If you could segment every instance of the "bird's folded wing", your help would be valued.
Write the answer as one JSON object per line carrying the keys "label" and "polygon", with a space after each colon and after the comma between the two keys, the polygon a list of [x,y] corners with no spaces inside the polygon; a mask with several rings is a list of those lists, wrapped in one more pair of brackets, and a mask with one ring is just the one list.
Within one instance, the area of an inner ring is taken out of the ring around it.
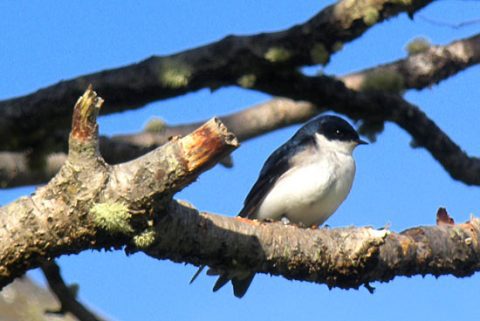
{"label": "bird's folded wing", "polygon": [[295,140],[290,140],[272,153],[265,163],[256,182],[255,183],[244,201],[244,206],[238,215],[238,216],[252,219],[256,219],[256,214],[259,207],[266,196],[271,190],[281,176],[291,169],[291,165],[292,155],[310,146],[315,143],[312,137],[304,137],[294,137]]}

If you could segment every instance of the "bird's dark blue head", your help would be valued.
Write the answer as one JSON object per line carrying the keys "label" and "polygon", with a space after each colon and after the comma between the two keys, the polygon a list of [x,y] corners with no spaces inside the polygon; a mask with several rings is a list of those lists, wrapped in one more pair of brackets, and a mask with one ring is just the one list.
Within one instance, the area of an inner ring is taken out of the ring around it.
{"label": "bird's dark blue head", "polygon": [[319,134],[324,136],[327,140],[331,141],[350,142],[358,144],[367,144],[366,142],[360,139],[357,132],[348,122],[341,118],[336,116],[330,115],[323,116],[319,116],[311,120],[306,124],[297,132],[296,136],[312,136],[315,134]]}

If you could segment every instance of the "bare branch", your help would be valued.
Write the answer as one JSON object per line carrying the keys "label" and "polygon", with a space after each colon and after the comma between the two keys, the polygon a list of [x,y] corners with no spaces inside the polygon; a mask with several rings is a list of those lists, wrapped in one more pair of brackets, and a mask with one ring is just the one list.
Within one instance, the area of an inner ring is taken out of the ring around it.
{"label": "bare branch", "polygon": [[400,77],[401,85],[401,89],[424,89],[450,77],[455,74],[473,65],[480,63],[480,33],[471,37],[459,40],[445,46],[433,46],[426,51],[388,64],[378,66],[355,73],[340,77],[347,87],[357,90],[361,90],[366,79],[376,75],[388,75]]}
{"label": "bare branch", "polygon": [[[456,41],[446,46],[434,46],[425,52],[397,61],[344,76],[339,78],[350,88],[357,90],[364,88],[364,82],[379,75],[399,78],[400,89],[422,89],[430,86],[468,67],[480,63],[480,34],[472,37]],[[234,114],[221,117],[222,121],[236,134],[240,141],[261,135],[275,129],[303,122],[316,114],[325,110],[310,103],[304,102],[295,103],[286,99],[273,99],[273,100]],[[46,156],[28,152],[0,152],[0,187],[9,187],[44,183],[58,171],[66,158],[62,152],[53,153]],[[149,132],[100,138],[100,149],[106,161],[110,164],[115,164],[133,159],[165,143],[170,136],[185,135],[199,126],[202,122],[175,126],[165,125],[160,131],[153,133]],[[59,138],[65,135],[58,135],[59,151],[63,144]],[[384,81],[376,80],[384,86]]]}
{"label": "bare branch", "polygon": [[[138,235],[137,241],[131,242],[125,239],[121,242],[128,247],[127,252],[143,251],[154,258],[202,265],[206,264],[221,270],[248,270],[282,276],[286,278],[325,284],[331,287],[356,288],[374,281],[388,282],[396,276],[407,276],[431,274],[436,276],[449,274],[459,277],[468,276],[480,270],[480,221],[477,217],[464,224],[419,227],[396,233],[386,230],[377,230],[369,227],[357,228],[316,229],[302,228],[281,223],[265,223],[221,216],[204,212],[200,213],[189,205],[172,202],[167,211],[162,213],[153,227]],[[99,244],[83,244],[81,249],[96,248]]]}
{"label": "bare branch", "polygon": [[[273,70],[270,74],[259,76],[253,88],[275,95],[281,95],[293,99],[310,101],[320,107],[326,108],[346,115],[354,119],[360,119],[373,128],[379,124],[383,127],[383,122],[388,121],[395,123],[409,133],[415,141],[416,146],[425,147],[453,178],[461,181],[469,185],[480,185],[480,159],[476,157],[470,157],[454,142],[424,113],[417,107],[411,104],[398,95],[381,92],[359,92],[348,89],[342,82],[326,76],[318,77],[307,77],[297,73],[289,74],[285,72],[278,73]],[[295,86],[290,85],[295,82]]]}
{"label": "bare branch", "polygon": [[66,153],[56,153],[48,155],[40,164],[32,164],[28,153],[22,152],[0,152],[0,187],[3,188],[30,185],[35,185],[45,183],[57,173],[66,160]]}
{"label": "bare branch", "polygon": [[45,276],[51,290],[60,302],[61,306],[59,311],[47,311],[50,313],[64,314],[68,312],[72,313],[79,321],[102,321],[102,319],[97,316],[78,301],[77,300],[75,295],[70,287],[66,285],[60,273],[60,267],[53,261],[46,261],[40,266]]}
{"label": "bare branch", "polygon": [[[249,139],[266,133],[276,129],[299,123],[303,123],[315,114],[319,112],[313,104],[307,102],[295,101],[283,98],[277,98],[231,114],[219,117],[224,124],[233,132],[240,141],[244,141]],[[165,124],[162,129],[157,132],[148,132],[130,135],[119,135],[111,138],[114,141],[120,141],[138,146],[148,147],[154,145],[160,145],[166,142],[169,137],[180,135],[180,137],[192,131],[205,121],[201,121],[188,124],[169,126]]]}
{"label": "bare branch", "polygon": [[[279,128],[306,121],[318,112],[316,107],[306,102],[295,102],[291,100],[278,98],[246,109],[239,112],[223,116],[219,118],[226,126],[232,130],[241,142]],[[171,137],[178,136],[184,136],[201,126],[205,121],[182,125],[170,126],[166,124],[156,132],[145,132],[129,135],[119,135],[111,137],[100,137],[99,145],[101,153],[108,164],[116,164],[134,159],[168,142]],[[0,152],[0,177],[1,187],[9,187],[44,183],[59,171],[66,159],[66,154],[62,153],[49,154],[40,164],[31,165],[29,153],[9,152]]]}
{"label": "bare branch", "polygon": [[71,115],[70,102],[80,95],[88,84],[93,84],[98,92],[110,103],[103,113],[112,113],[128,109],[138,108],[152,101],[176,96],[203,88],[216,88],[225,85],[225,79],[230,83],[242,83],[244,78],[275,66],[283,68],[291,68],[328,62],[330,55],[344,43],[358,38],[374,24],[404,12],[412,14],[433,1],[429,0],[400,1],[396,0],[354,1],[344,0],[326,8],[306,22],[283,31],[247,36],[229,36],[220,41],[176,54],[162,57],[154,56],[139,63],[83,76],[53,85],[26,96],[0,101],[0,137],[12,137],[0,141],[0,150],[22,150],[29,147],[49,146],[54,132],[65,130],[68,126]]}
{"label": "bare branch", "polygon": [[457,23],[440,20],[430,18],[427,16],[423,15],[419,15],[418,17],[423,20],[433,25],[455,29],[460,29],[464,27],[473,25],[480,24],[480,19],[473,19],[460,22]]}
{"label": "bare branch", "polygon": [[[398,275],[431,274],[435,275],[450,274],[457,276],[470,275],[480,269],[480,220],[473,218],[465,224],[413,228],[400,234],[369,228],[305,229],[278,223],[264,223],[197,212],[192,206],[170,200],[172,195],[194,179],[202,172],[238,145],[235,139],[217,120],[212,120],[182,139],[177,138],[147,154],[130,162],[112,166],[106,165],[96,151],[96,129],[93,112],[100,101],[92,91],[87,91],[76,106],[77,118],[71,135],[69,157],[59,173],[51,182],[31,196],[22,198],[0,209],[0,286],[4,286],[29,269],[39,266],[43,261],[65,254],[77,253],[86,249],[119,248],[126,246],[127,252],[142,251],[156,258],[196,264],[207,264],[219,269],[245,269],[345,288],[355,288],[373,281],[387,281]],[[361,95],[345,89],[347,94]]]}

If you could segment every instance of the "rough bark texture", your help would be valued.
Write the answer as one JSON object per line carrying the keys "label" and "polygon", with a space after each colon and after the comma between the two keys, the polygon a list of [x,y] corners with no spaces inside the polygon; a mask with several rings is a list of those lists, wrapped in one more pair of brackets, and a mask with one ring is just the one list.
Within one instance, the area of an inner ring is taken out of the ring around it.
{"label": "rough bark texture", "polygon": [[126,247],[127,252],[143,251],[154,258],[212,266],[218,269],[243,269],[325,284],[331,287],[355,288],[373,281],[387,281],[398,275],[452,274],[458,276],[470,275],[480,269],[480,221],[475,218],[464,224],[412,228],[399,234],[385,230],[376,230],[372,228],[305,229],[280,223],[265,223],[198,212],[191,205],[171,200],[171,196],[237,146],[236,138],[215,118],[184,138],[174,138],[161,147],[133,161],[114,166],[107,165],[98,152],[97,126],[94,119],[103,101],[90,89],[76,103],[67,161],[55,178],[31,196],[22,198],[1,208],[0,223],[0,287],[7,285],[16,277],[52,258],[89,249]]}
{"label": "rough bark texture", "polygon": [[[151,221],[173,194],[194,180],[203,171],[207,169],[237,146],[236,138],[215,118],[183,139],[175,138],[161,147],[133,161],[115,166],[107,165],[98,153],[97,130],[95,115],[102,103],[92,90],[87,90],[75,107],[68,159],[58,174],[45,186],[38,189],[32,196],[22,198],[1,208],[0,223],[0,284],[3,286],[30,268],[38,267],[41,261],[64,254],[77,253],[87,248],[103,248],[124,246],[129,240],[135,228],[146,228]],[[109,229],[110,234],[106,234],[104,229]],[[134,226],[130,228],[130,218]]]}
{"label": "rough bark texture", "polygon": [[360,228],[351,227],[330,229],[324,228],[315,229],[287,226],[282,223],[262,223],[255,221],[248,221],[205,213],[198,214],[196,210],[178,203],[172,203],[167,215],[156,225],[157,237],[152,245],[144,251],[151,256],[175,261],[209,265],[219,269],[244,269],[281,276],[288,278],[326,284],[331,287],[356,288],[374,281],[386,282],[397,276],[452,274],[456,276],[469,276],[480,269],[480,219],[474,218],[464,224],[412,228],[400,233],[366,227]]}

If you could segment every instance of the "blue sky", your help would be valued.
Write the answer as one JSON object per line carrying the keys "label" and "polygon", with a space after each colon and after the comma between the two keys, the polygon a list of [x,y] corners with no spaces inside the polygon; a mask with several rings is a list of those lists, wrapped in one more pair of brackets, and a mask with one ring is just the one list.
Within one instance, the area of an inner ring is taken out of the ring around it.
{"label": "blue sky", "polygon": [[[246,34],[283,29],[308,19],[331,1],[137,1],[2,1],[0,7],[0,99],[26,94],[61,80],[96,71],[133,63],[153,55],[169,54],[211,42],[229,34]],[[66,256],[59,259],[66,281],[80,283],[80,299],[115,320],[308,320],[381,320],[434,319],[438,321],[479,317],[478,302],[479,275],[464,279],[427,277],[399,278],[387,284],[373,284],[377,289],[373,295],[364,289],[346,291],[308,283],[288,281],[278,277],[257,276],[244,299],[236,300],[228,286],[216,293],[211,293],[214,278],[202,276],[192,285],[187,284],[196,267],[155,260],[140,254],[128,257],[122,252],[101,253],[88,251],[76,256]],[[395,125],[389,123],[377,143],[356,150],[357,176],[350,196],[328,223],[332,227],[349,225],[382,227],[386,225],[397,231],[413,226],[434,224],[437,207],[445,206],[456,221],[466,221],[471,213],[479,215],[479,189],[454,181],[425,150],[409,148],[410,137]],[[423,36],[440,45],[475,34],[480,29],[478,24],[458,29],[437,26],[422,20],[420,16],[455,23],[480,18],[480,3],[473,1],[438,1],[424,9],[413,21],[404,15],[376,26],[364,36],[344,46],[323,71],[333,74],[343,74],[404,57],[406,44],[416,36]],[[290,127],[244,143],[233,155],[235,165],[233,169],[216,167],[178,195],[201,209],[235,216],[266,157],[298,128]],[[480,118],[478,85],[480,70],[478,66],[422,92],[407,92],[406,99],[420,106],[445,131],[470,154],[479,155],[480,126],[476,120]],[[172,124],[203,119],[237,110],[268,99],[268,95],[236,88],[225,88],[212,93],[206,90],[152,104],[140,110],[103,117],[99,120],[102,135],[139,131],[151,116],[159,116]],[[0,201],[4,204],[35,189],[31,187],[0,191]],[[32,276],[43,283],[41,274],[33,271]]]}

